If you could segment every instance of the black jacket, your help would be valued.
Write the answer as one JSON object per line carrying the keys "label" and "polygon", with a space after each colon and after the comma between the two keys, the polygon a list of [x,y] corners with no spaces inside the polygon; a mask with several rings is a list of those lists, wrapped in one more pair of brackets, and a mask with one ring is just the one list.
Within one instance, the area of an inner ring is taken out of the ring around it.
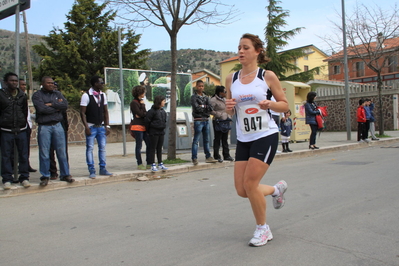
{"label": "black jacket", "polygon": [[164,135],[165,133],[166,124],[167,120],[167,115],[164,109],[162,108],[158,109],[153,106],[152,107],[146,114],[145,121],[146,129],[149,135]]}
{"label": "black jacket", "polygon": [[[36,110],[36,122],[40,125],[52,124],[58,122],[63,122],[64,118],[62,113],[67,110],[68,105],[67,101],[60,91],[48,91],[41,89],[33,94],[32,99],[34,105]],[[53,106],[47,106],[46,103],[51,103]],[[60,98],[63,101],[59,101]]]}
{"label": "black jacket", "polygon": [[207,120],[213,110],[213,109],[210,102],[210,98],[204,94],[205,95],[201,96],[196,93],[191,96],[192,113],[194,120]]}
{"label": "black jacket", "polygon": [[2,131],[17,132],[27,129],[27,120],[28,110],[27,95],[21,90],[17,88],[18,92],[15,98],[9,93],[8,89],[4,88],[5,89],[0,89],[0,127]]}

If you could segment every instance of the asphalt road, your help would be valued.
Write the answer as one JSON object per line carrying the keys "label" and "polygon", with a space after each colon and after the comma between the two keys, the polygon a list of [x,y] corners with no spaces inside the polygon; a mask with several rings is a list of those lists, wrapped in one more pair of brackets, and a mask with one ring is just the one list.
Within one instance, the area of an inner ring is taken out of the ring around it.
{"label": "asphalt road", "polygon": [[366,266],[399,265],[399,186],[398,143],[387,146],[336,152],[302,159],[288,159],[275,161],[262,181],[272,185],[282,178],[288,182],[287,200],[283,210],[274,210],[269,197],[268,222],[275,238],[265,246],[257,248],[250,247],[246,244],[252,235],[255,225],[248,201],[235,195],[232,177],[233,167],[199,171],[148,182],[124,182],[82,187],[0,199],[0,264],[9,266],[86,265],[271,265],[299,266],[358,265]]}

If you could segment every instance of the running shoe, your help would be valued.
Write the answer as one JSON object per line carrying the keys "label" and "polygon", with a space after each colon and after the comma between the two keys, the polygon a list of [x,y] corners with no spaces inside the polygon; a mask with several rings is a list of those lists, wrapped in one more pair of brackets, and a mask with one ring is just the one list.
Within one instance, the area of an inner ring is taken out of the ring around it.
{"label": "running shoe", "polygon": [[158,168],[163,171],[165,171],[169,169],[163,165],[165,164],[161,163],[159,165],[158,163]]}
{"label": "running shoe", "polygon": [[280,209],[284,206],[285,202],[285,199],[284,194],[286,191],[288,186],[286,182],[287,181],[281,180],[275,185],[279,190],[280,194],[277,196],[273,196],[273,205],[275,209]]}
{"label": "running shoe", "polygon": [[256,247],[266,245],[268,241],[272,240],[273,238],[273,236],[270,229],[269,230],[265,229],[259,229],[257,228],[254,233],[253,238],[249,241],[248,245],[250,246],[254,246]]}
{"label": "running shoe", "polygon": [[153,163],[151,169],[152,172],[157,172],[158,170],[158,169],[155,163]]}

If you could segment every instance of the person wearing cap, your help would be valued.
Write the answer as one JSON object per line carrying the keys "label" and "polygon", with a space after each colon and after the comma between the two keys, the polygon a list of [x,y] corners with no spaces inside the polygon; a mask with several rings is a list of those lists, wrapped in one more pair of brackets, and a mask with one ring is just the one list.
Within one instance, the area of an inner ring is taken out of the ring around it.
{"label": "person wearing cap", "polygon": [[106,94],[102,91],[105,83],[101,77],[97,76],[93,76],[90,81],[92,86],[87,92],[82,95],[80,105],[80,112],[83,124],[84,124],[86,137],[86,160],[89,172],[89,178],[96,179],[96,172],[94,164],[93,152],[94,144],[94,139],[96,139],[98,145],[99,171],[100,175],[112,176],[112,173],[108,172],[106,168],[106,137],[110,134],[109,117]]}

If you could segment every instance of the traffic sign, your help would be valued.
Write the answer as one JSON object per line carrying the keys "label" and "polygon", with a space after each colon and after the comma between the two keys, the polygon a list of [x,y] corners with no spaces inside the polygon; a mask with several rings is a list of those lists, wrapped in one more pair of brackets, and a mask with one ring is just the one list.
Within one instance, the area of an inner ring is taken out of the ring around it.
{"label": "traffic sign", "polygon": [[1,20],[10,16],[14,15],[18,4],[20,5],[20,11],[23,11],[30,8],[30,0],[0,0],[0,20]]}

